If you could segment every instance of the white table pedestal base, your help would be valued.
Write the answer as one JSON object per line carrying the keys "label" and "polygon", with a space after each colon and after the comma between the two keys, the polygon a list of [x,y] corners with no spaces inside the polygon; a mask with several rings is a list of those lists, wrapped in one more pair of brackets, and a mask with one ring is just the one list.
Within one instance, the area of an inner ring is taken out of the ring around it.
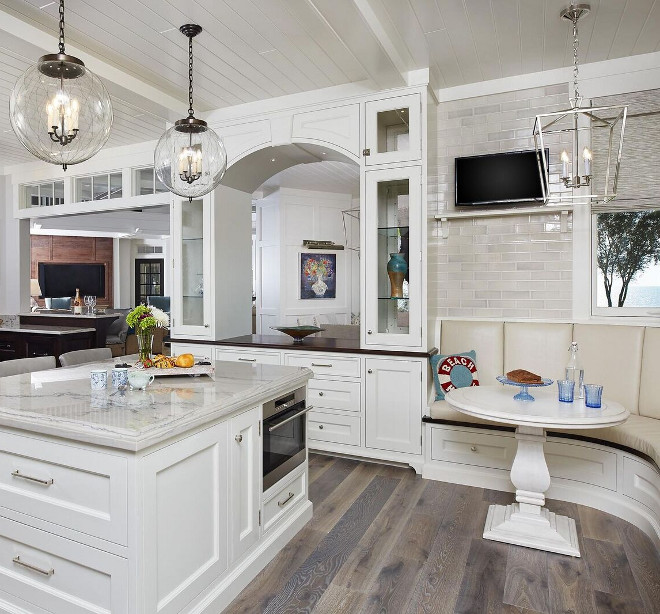
{"label": "white table pedestal base", "polygon": [[515,503],[507,506],[501,505],[490,505],[483,534],[486,539],[578,557],[580,554],[575,521],[569,517],[557,515],[542,507],[539,514],[530,514],[520,513],[519,504]]}
{"label": "white table pedestal base", "polygon": [[519,426],[516,430],[517,449],[511,472],[511,479],[516,489],[516,503],[507,506],[491,505],[488,513],[483,538],[578,557],[580,556],[575,521],[567,517],[557,515],[543,507],[545,500],[544,494],[550,486],[550,477],[542,446],[546,439],[544,429],[540,427]]}

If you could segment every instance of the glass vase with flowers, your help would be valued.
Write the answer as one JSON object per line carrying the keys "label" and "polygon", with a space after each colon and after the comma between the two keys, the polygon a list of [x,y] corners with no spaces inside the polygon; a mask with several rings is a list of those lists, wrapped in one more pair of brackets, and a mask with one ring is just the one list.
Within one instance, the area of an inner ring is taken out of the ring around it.
{"label": "glass vase with flowers", "polygon": [[154,332],[154,328],[168,328],[170,323],[168,314],[153,306],[147,306],[142,304],[137,306],[127,314],[126,321],[130,327],[134,328],[138,343],[138,361],[141,366],[146,368],[152,366],[151,358]]}

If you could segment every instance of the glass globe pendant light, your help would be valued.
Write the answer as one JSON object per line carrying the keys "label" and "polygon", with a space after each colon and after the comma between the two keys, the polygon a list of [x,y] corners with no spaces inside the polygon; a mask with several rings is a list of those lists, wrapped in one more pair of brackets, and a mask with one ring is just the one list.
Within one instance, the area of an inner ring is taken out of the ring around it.
{"label": "glass globe pendant light", "polygon": [[192,39],[202,32],[202,27],[195,24],[185,24],[178,29],[189,39],[189,102],[188,117],[179,120],[161,136],[154,153],[154,164],[156,173],[159,179],[172,193],[192,200],[208,193],[218,186],[226,170],[227,157],[224,145],[220,137],[204,121],[194,117],[193,102],[193,60]]}
{"label": "glass globe pendant light", "polygon": [[92,157],[101,149],[108,139],[113,119],[112,105],[107,91],[100,79],[87,68],[81,60],[65,53],[64,18],[64,0],[59,1],[59,53],[43,56],[17,80],[10,97],[10,119],[12,127],[22,145],[34,156],[49,163],[60,165],[66,170],[68,165],[80,163]]}

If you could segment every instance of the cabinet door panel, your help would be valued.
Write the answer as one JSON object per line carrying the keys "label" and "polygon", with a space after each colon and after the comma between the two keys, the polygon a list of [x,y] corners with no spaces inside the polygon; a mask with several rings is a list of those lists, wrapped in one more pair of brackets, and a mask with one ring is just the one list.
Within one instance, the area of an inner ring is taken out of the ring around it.
{"label": "cabinet door panel", "polygon": [[365,435],[366,447],[406,453],[421,454],[422,385],[421,387],[422,361],[411,361],[367,358],[366,363],[366,422]]}
{"label": "cabinet door panel", "polygon": [[178,612],[196,595],[224,572],[228,566],[227,528],[228,524],[228,423],[221,423],[146,456],[143,462],[144,519],[146,612],[170,613]]}
{"label": "cabinet door panel", "polygon": [[259,515],[261,460],[260,456],[259,425],[260,413],[258,407],[235,416],[230,422],[231,474],[231,521],[230,526],[231,560],[236,561],[258,541],[259,535],[258,513]]}

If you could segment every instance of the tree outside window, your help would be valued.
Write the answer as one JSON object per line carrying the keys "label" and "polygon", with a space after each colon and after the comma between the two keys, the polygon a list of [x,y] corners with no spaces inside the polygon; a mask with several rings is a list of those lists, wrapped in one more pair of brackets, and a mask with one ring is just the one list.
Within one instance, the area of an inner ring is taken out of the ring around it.
{"label": "tree outside window", "polygon": [[597,305],[611,307],[660,307],[660,210],[607,213],[598,214],[597,223],[597,265],[599,270],[598,281],[599,286]]}

